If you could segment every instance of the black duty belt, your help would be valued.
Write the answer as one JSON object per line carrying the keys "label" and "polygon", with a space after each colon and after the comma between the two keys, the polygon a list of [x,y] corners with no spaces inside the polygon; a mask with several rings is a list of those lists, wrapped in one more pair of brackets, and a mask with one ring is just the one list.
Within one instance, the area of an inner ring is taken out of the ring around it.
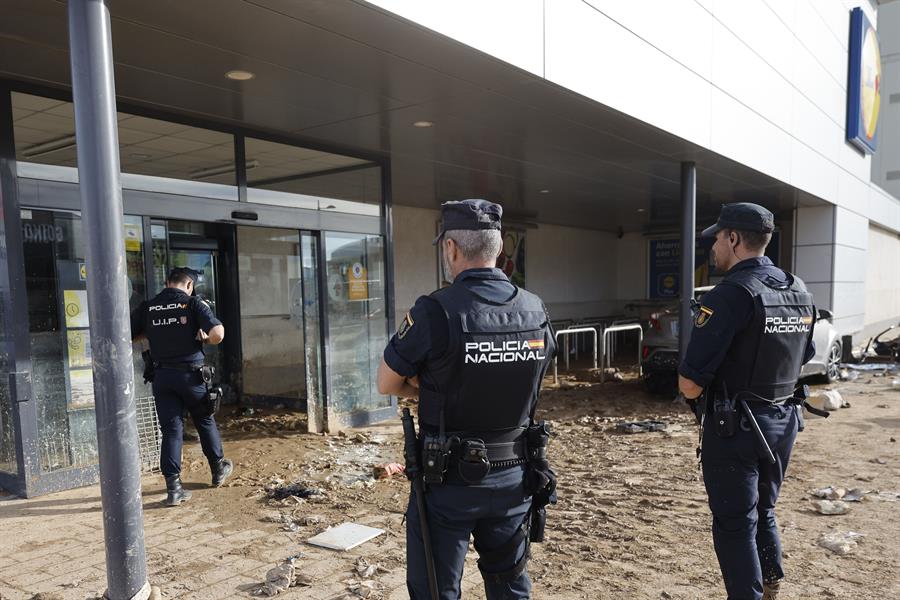
{"label": "black duty belt", "polygon": [[174,363],[158,362],[154,364],[156,369],[167,369],[188,372],[193,372],[198,371],[203,367],[203,363]]}

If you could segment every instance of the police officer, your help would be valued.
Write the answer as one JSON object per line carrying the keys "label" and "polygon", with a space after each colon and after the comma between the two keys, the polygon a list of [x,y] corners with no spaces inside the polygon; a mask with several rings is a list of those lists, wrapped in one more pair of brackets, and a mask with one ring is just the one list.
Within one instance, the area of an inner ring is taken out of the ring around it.
{"label": "police officer", "polygon": [[[459,599],[462,572],[471,534],[473,538],[488,599],[529,598],[531,585],[526,569],[532,508],[533,469],[527,465],[525,437],[537,430],[532,424],[540,385],[555,348],[546,308],[537,296],[515,286],[495,265],[501,249],[501,206],[484,200],[467,200],[442,204],[442,230],[434,244],[441,244],[444,274],[452,284],[417,300],[386,347],[378,375],[379,393],[418,398],[421,445],[431,449],[422,464],[437,460],[436,466],[425,468],[425,502],[440,599]],[[423,535],[414,490],[407,511],[407,584],[411,599],[430,599]]]}
{"label": "police officer", "polygon": [[774,510],[796,435],[802,428],[801,398],[794,393],[802,365],[814,356],[812,333],[815,311],[812,298],[799,278],[774,266],[764,254],[774,228],[773,213],[754,203],[723,204],[717,223],[703,231],[701,236],[716,238],[710,255],[715,268],[727,273],[722,281],[704,296],[695,317],[686,355],[679,368],[679,389],[692,405],[699,399],[698,418],[702,418],[701,455],[703,474],[713,521],[714,545],[729,599],[774,599],[784,575],[780,540]]}
{"label": "police officer", "polygon": [[175,506],[191,498],[191,492],[183,488],[180,479],[184,410],[188,411],[198,431],[203,451],[210,465],[213,486],[219,487],[233,471],[233,463],[224,457],[221,439],[208,401],[207,388],[200,371],[204,364],[203,344],[220,344],[224,338],[224,328],[207,304],[192,294],[200,273],[189,268],[179,267],[172,270],[167,279],[165,288],[153,299],[140,305],[131,315],[132,337],[137,340],[145,337],[148,341],[155,371],[152,384],[162,435],[160,467],[165,478],[167,490],[166,506]]}

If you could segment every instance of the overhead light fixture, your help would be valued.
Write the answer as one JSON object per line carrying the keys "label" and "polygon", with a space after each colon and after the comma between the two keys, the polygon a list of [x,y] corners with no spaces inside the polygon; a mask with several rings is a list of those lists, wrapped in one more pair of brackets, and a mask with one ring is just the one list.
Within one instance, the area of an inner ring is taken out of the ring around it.
{"label": "overhead light fixture", "polygon": [[34,145],[23,150],[21,155],[25,158],[34,158],[55,152],[72,148],[76,145],[76,136],[73,134],[62,137]]}
{"label": "overhead light fixture", "polygon": [[[235,165],[232,163],[228,163],[223,165],[195,170],[189,174],[189,177],[196,180],[205,179],[216,176],[233,173],[235,169]],[[259,160],[250,160],[245,165],[245,170],[249,171],[258,167],[259,165]]]}
{"label": "overhead light fixture", "polygon": [[637,212],[641,213],[645,212],[645,209],[643,208],[639,208],[638,207]]}
{"label": "overhead light fixture", "polygon": [[434,124],[433,122],[425,120],[421,120],[413,123],[413,126],[419,128],[429,128],[433,126]]}
{"label": "overhead light fixture", "polygon": [[249,71],[243,70],[232,70],[225,73],[226,78],[237,81],[246,81],[255,78],[255,73]]}
{"label": "overhead light fixture", "polygon": [[547,194],[551,191],[548,189],[543,189],[538,191],[540,192],[539,193],[543,194]]}

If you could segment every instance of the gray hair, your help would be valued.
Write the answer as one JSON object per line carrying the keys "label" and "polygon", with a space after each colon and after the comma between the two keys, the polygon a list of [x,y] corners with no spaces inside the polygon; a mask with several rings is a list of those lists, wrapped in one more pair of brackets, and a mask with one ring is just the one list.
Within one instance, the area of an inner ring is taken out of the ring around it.
{"label": "gray hair", "polygon": [[445,233],[445,237],[454,240],[466,260],[471,262],[494,263],[502,250],[502,240],[501,231],[494,229],[488,230],[450,230]]}

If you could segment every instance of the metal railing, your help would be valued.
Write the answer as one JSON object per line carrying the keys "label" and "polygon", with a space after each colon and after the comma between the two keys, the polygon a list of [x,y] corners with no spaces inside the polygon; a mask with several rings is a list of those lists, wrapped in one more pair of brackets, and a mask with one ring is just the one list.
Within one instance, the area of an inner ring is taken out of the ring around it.
{"label": "metal railing", "polygon": [[[638,332],[637,356],[638,372],[639,376],[642,376],[641,351],[643,336],[643,327],[638,323],[628,324],[616,325],[603,329],[602,341],[601,378],[602,383],[605,379],[605,369],[611,367],[611,359],[614,352],[614,347],[612,352],[607,351],[611,346],[608,340],[608,336],[617,332],[634,331]],[[596,359],[595,361],[595,369],[596,367]]]}
{"label": "metal railing", "polygon": [[[579,327],[577,328],[570,328],[562,330],[556,332],[555,336],[558,349],[559,345],[559,340],[560,336],[565,336],[568,341],[568,336],[581,333],[593,333],[593,368],[596,369],[598,365],[598,337],[597,330],[592,327]],[[558,383],[558,351],[553,361],[554,377],[554,383]],[[565,350],[566,358],[566,368],[568,371],[569,365],[569,360],[568,343]]]}

